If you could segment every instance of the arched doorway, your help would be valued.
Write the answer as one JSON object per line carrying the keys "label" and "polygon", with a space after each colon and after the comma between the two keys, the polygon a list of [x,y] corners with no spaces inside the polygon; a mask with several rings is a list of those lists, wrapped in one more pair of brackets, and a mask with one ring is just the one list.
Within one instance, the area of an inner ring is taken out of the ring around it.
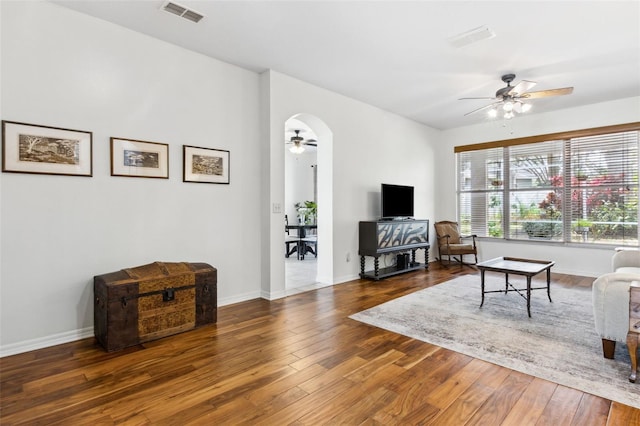
{"label": "arched doorway", "polygon": [[[317,226],[317,204],[318,200],[317,181],[317,150],[318,141],[317,136],[307,124],[297,118],[293,117],[285,121],[284,171],[284,202],[283,207],[286,222],[291,226]],[[286,239],[288,251],[285,255],[285,288],[288,294],[316,287],[318,246],[317,241],[318,228],[300,229],[292,228],[287,231]],[[295,242],[304,237],[305,244],[299,244]]]}
{"label": "arched doorway", "polygon": [[298,261],[296,255],[285,259],[285,288],[288,294],[333,284],[333,274],[332,231],[333,227],[332,202],[332,154],[333,135],[324,122],[311,114],[300,113],[292,116],[284,124],[284,130],[288,141],[294,130],[301,130],[301,136],[306,140],[316,140],[315,147],[307,144],[304,152],[297,154],[290,153],[290,145],[285,144],[284,191],[285,195],[283,209],[290,222],[298,222],[298,215],[294,205],[308,200],[317,204],[317,257],[306,255],[304,261]]}

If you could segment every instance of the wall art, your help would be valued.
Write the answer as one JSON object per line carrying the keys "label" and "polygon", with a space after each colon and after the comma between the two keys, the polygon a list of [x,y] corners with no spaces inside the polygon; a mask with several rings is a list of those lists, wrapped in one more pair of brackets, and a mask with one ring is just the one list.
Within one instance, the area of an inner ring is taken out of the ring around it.
{"label": "wall art", "polygon": [[2,172],[9,172],[57,175],[92,176],[92,132],[8,121],[2,120]]}
{"label": "wall art", "polygon": [[196,147],[183,145],[183,182],[190,182],[225,184],[230,184],[230,152],[226,150]]}
{"label": "wall art", "polygon": [[168,179],[169,171],[168,144],[111,137],[111,176],[118,176],[156,178],[161,178]]}

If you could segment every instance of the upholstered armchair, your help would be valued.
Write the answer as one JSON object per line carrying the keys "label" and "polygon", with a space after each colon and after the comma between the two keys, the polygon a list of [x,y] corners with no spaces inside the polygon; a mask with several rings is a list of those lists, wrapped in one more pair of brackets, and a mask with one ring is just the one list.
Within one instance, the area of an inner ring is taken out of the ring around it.
{"label": "upholstered armchair", "polygon": [[[472,235],[464,236],[460,234],[458,223],[450,221],[440,221],[434,223],[436,234],[439,253],[439,261],[444,267],[443,259],[446,255],[448,260],[447,264],[451,264],[451,256],[462,265],[467,264],[463,260],[463,255],[473,255],[475,260],[474,264],[477,264],[477,258],[476,235]],[[471,239],[467,242],[464,242],[465,239]]]}
{"label": "upholstered armchair", "polygon": [[612,266],[613,272],[602,275],[594,281],[592,290],[593,302],[593,308],[596,331],[602,340],[604,358],[613,359],[616,342],[625,342],[629,327],[629,288],[632,282],[640,282],[640,250],[620,250],[615,253],[612,259]]}

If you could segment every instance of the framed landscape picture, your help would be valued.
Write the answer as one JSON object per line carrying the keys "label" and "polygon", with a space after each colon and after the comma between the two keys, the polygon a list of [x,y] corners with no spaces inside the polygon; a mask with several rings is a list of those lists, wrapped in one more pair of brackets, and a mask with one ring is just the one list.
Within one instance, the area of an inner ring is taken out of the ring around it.
{"label": "framed landscape picture", "polygon": [[15,122],[2,120],[2,171],[7,172],[83,176],[92,177],[92,132]]}
{"label": "framed landscape picture", "polygon": [[226,150],[222,150],[189,146],[183,145],[183,182],[213,183],[220,184],[230,184],[230,179],[229,167],[230,161],[230,152]]}
{"label": "framed landscape picture", "polygon": [[168,148],[168,144],[111,137],[111,176],[118,176],[156,178],[161,178],[168,179],[169,175]]}

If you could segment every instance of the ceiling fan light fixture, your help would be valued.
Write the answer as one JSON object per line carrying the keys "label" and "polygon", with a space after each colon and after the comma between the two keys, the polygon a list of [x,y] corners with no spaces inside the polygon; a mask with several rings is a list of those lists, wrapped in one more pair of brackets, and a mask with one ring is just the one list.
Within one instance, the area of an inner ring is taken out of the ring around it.
{"label": "ceiling fan light fixture", "polygon": [[291,152],[295,154],[300,154],[304,152],[305,150],[304,146],[301,145],[300,142],[296,142],[289,148],[290,152]]}
{"label": "ceiling fan light fixture", "polygon": [[545,98],[555,96],[568,95],[573,92],[573,87],[568,87],[529,92],[529,90],[537,83],[533,81],[523,80],[514,86],[510,85],[515,78],[515,74],[506,74],[501,77],[501,80],[508,85],[498,90],[493,98],[485,97],[472,97],[460,98],[460,100],[473,99],[492,99],[497,102],[473,110],[465,115],[469,115],[481,111],[487,110],[488,116],[494,118],[498,116],[498,111],[504,119],[512,119],[515,115],[529,112],[532,108],[532,104],[525,102],[531,99]]}

